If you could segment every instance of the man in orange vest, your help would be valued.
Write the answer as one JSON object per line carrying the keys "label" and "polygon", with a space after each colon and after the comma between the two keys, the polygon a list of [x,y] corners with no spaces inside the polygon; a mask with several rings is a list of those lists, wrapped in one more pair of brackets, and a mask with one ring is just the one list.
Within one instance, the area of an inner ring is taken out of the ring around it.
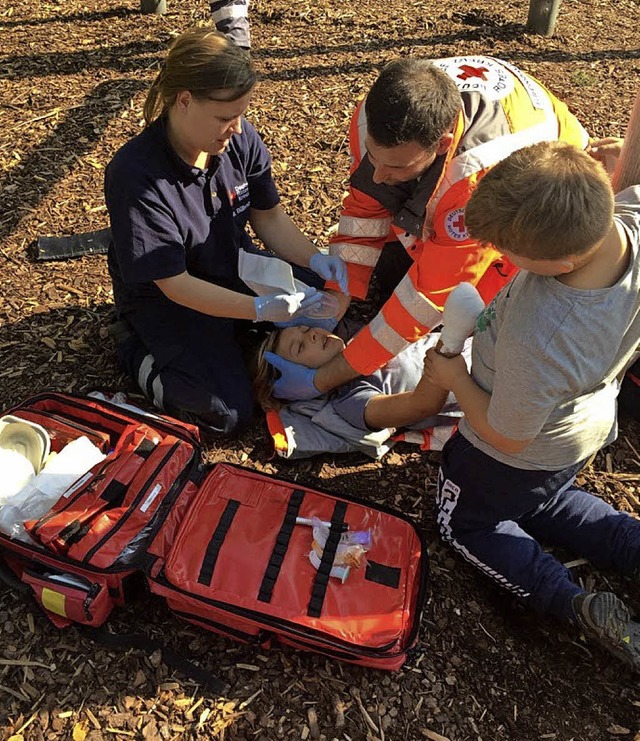
{"label": "man in orange vest", "polygon": [[386,243],[399,242],[411,258],[410,267],[376,317],[352,340],[342,354],[315,371],[297,366],[275,356],[268,358],[282,374],[274,390],[277,397],[293,399],[312,398],[360,375],[371,373],[442,322],[440,314],[449,292],[464,280],[475,285],[487,303],[510,278],[516,269],[491,244],[480,244],[468,235],[464,220],[465,206],[476,183],[490,168],[516,150],[536,142],[562,140],[586,149],[589,141],[587,133],[566,106],[534,79],[510,64],[490,57],[475,56],[432,60],[406,58],[387,64],[352,118],[350,132],[352,162],[349,192],[344,202],[337,235],[331,240],[330,252],[347,263],[350,295],[365,298],[371,276]]}

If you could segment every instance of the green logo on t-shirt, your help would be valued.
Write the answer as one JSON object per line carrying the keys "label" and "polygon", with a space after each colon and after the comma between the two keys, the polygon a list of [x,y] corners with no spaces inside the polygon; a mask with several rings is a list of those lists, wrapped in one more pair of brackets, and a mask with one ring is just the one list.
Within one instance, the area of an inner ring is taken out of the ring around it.
{"label": "green logo on t-shirt", "polygon": [[476,332],[483,332],[487,330],[496,316],[495,303],[493,300],[479,315],[476,321]]}

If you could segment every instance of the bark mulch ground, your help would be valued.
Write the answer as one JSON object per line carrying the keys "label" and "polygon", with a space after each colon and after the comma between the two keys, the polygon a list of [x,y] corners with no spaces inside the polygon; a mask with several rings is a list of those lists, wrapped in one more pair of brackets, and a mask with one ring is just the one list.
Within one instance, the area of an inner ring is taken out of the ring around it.
{"label": "bark mulch ground", "polygon": [[[640,688],[637,678],[569,628],[526,612],[438,542],[432,514],[437,457],[398,447],[378,463],[354,456],[289,463],[273,458],[262,419],[240,440],[210,443],[206,451],[212,462],[225,460],[338,491],[364,496],[401,508],[423,526],[431,543],[432,571],[418,657],[398,674],[361,669],[285,649],[262,653],[177,621],[158,601],[146,597],[112,617],[115,632],[144,632],[187,655],[226,681],[224,695],[215,695],[167,669],[158,655],[105,650],[72,629],[60,632],[49,625],[33,605],[0,587],[0,737],[17,739],[330,739],[533,740],[640,739]],[[207,3],[170,0],[166,17],[139,15],[137,0],[5,0],[0,9],[0,204],[0,409],[43,389],[82,392],[97,388],[135,390],[119,372],[105,327],[113,307],[104,256],[43,265],[33,262],[28,253],[37,236],[72,234],[107,226],[102,190],[104,168],[118,146],[141,129],[143,95],[170,40],[190,24],[207,18]],[[439,3],[429,0],[375,0],[354,4],[325,0],[253,0],[251,10],[255,57],[263,78],[249,116],[267,140],[284,203],[309,236],[323,243],[336,220],[348,166],[346,135],[351,110],[385,61],[404,54],[437,57],[483,53],[505,58],[544,81],[580,118],[593,136],[623,134],[640,78],[640,12],[637,0],[564,0],[553,39],[525,33],[527,3],[503,0]],[[623,418],[618,442],[599,456],[583,478],[595,493],[636,516],[640,513],[640,443],[638,425]],[[588,587],[612,589],[640,609],[639,587],[580,563],[571,568]],[[573,554],[558,554],[569,563]]]}

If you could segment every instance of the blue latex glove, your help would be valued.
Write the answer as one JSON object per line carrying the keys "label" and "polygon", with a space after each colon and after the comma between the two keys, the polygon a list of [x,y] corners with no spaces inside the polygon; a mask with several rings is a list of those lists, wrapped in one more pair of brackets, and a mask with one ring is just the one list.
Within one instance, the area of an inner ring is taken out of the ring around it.
{"label": "blue latex glove", "polygon": [[312,271],[313,271],[326,280],[337,282],[342,292],[348,295],[348,273],[346,263],[339,257],[318,252],[311,257],[309,265]]}
{"label": "blue latex glove", "polygon": [[255,321],[287,322],[296,312],[307,311],[322,301],[322,294],[313,286],[302,291],[291,294],[277,293],[254,297],[256,316]]}
{"label": "blue latex glove", "polygon": [[302,316],[296,316],[291,320],[284,322],[273,322],[277,327],[282,328],[298,326],[317,327],[324,329],[330,332],[335,328],[339,321],[336,317],[320,318],[301,315]]}
{"label": "blue latex glove", "polygon": [[266,352],[264,356],[267,361],[281,373],[280,378],[274,383],[273,394],[275,398],[287,400],[307,400],[322,395],[314,385],[316,370],[287,360],[272,352]]}

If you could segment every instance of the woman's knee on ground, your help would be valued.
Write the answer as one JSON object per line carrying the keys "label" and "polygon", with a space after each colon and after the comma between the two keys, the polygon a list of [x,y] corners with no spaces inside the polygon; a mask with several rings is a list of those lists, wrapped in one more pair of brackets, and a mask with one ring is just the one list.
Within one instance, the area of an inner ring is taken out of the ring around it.
{"label": "woman's knee on ground", "polygon": [[169,385],[164,388],[163,407],[169,414],[173,414],[204,427],[215,433],[223,435],[239,434],[248,427],[252,419],[254,402],[250,389],[238,390],[233,395],[227,394],[224,398],[215,394],[203,386],[198,388],[178,387]]}

